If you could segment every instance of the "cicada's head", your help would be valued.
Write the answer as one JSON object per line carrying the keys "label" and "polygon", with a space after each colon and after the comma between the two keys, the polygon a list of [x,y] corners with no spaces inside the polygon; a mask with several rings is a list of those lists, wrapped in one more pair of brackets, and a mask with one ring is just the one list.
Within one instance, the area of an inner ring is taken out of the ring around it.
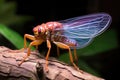
{"label": "cicada's head", "polygon": [[33,28],[33,31],[34,35],[38,35],[38,28],[40,27],[37,26]]}
{"label": "cicada's head", "polygon": [[45,29],[42,27],[44,24],[40,25],[39,25],[33,28],[34,35],[36,36],[41,35],[45,33]]}

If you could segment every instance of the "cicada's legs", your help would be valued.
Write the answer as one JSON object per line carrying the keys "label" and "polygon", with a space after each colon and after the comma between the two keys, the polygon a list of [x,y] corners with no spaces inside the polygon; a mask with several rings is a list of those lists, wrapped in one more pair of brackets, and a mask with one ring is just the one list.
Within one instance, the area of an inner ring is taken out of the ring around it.
{"label": "cicada's legs", "polygon": [[35,37],[33,35],[25,34],[24,37],[24,47],[26,50],[27,46],[26,42],[27,44],[26,38],[27,40],[27,38],[33,41],[35,40]]}
{"label": "cicada's legs", "polygon": [[47,40],[47,44],[48,50],[46,57],[46,59],[45,70],[48,71],[48,60],[51,48],[51,44],[49,40]]}
{"label": "cicada's legs", "polygon": [[74,53],[75,61],[78,62],[78,58],[76,53],[76,49],[74,49]]}
{"label": "cicada's legs", "polygon": [[29,39],[33,41],[35,40],[35,37],[33,35],[25,34],[24,37],[24,48],[23,48],[19,50],[14,50],[14,52],[20,52],[25,51],[23,50],[27,48],[27,40],[25,39]]}
{"label": "cicada's legs", "polygon": [[58,45],[57,48],[57,55],[59,58],[60,53]]}
{"label": "cicada's legs", "polygon": [[44,40],[36,40],[32,41],[28,47],[27,52],[27,54],[19,64],[19,67],[26,59],[27,57],[28,59],[29,54],[30,56],[31,50],[31,46],[36,46],[40,45],[43,41]]}
{"label": "cicada's legs", "polygon": [[[60,42],[54,42],[56,41],[52,42],[57,45],[59,47],[64,49],[68,49],[69,50],[69,54],[70,60],[73,65],[75,68],[76,69],[80,71],[78,67],[76,65],[73,60],[72,54],[69,46],[65,44]],[[76,53],[75,52],[75,54],[76,54]]]}

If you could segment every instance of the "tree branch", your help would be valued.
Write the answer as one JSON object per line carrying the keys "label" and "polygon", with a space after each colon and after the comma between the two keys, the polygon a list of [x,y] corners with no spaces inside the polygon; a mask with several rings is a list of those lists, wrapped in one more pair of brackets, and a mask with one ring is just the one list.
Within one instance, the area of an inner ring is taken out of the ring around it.
{"label": "tree branch", "polygon": [[38,53],[34,51],[31,52],[31,54],[27,60],[20,66],[18,66],[18,64],[23,58],[26,54],[25,52],[21,52],[14,50],[12,50],[8,48],[1,46],[0,47],[0,79],[3,80],[9,80],[7,79],[12,80],[104,80],[104,79],[97,77],[83,71],[84,72],[80,72],[74,69],[74,67],[68,65],[53,58],[49,58],[49,65],[48,63],[49,72],[46,72],[44,67],[45,65],[45,58]]}

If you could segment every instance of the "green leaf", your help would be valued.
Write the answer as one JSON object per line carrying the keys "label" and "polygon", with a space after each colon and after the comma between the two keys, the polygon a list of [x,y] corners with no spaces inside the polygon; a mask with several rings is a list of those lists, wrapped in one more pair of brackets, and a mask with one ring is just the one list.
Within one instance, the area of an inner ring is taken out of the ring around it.
{"label": "green leaf", "polygon": [[20,35],[16,32],[12,30],[4,25],[0,24],[0,34],[2,35],[12,43],[15,47],[19,49],[23,48],[23,41],[24,43],[23,37],[20,36],[22,35]]}

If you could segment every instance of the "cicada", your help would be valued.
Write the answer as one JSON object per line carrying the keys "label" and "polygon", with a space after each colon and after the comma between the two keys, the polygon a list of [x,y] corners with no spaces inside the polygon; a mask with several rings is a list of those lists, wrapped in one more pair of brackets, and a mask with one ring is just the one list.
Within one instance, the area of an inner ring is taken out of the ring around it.
{"label": "cicada", "polygon": [[[20,65],[24,62],[26,58],[30,55],[31,51],[31,46],[36,46],[36,48],[44,42],[48,43],[47,44],[48,50],[46,57],[46,60],[45,69],[48,70],[48,60],[51,48],[51,42],[55,44],[57,47],[57,51],[59,55],[59,48],[66,49],[70,52],[69,53],[70,60],[73,65],[77,70],[78,68],[74,62],[73,59],[71,49],[75,50],[74,51],[75,59],[77,59],[76,49],[79,49],[84,47],[88,45],[94,38],[102,33],[110,26],[111,20],[111,16],[109,14],[105,13],[95,13],[97,14],[93,14],[82,16],[80,16],[64,20],[56,21],[52,21],[45,23],[40,24],[42,25],[37,25],[37,26],[33,28],[34,35],[25,34],[24,37],[24,49],[27,49],[27,54],[19,64]],[[27,48],[26,42],[26,38],[32,40],[32,41]]]}

